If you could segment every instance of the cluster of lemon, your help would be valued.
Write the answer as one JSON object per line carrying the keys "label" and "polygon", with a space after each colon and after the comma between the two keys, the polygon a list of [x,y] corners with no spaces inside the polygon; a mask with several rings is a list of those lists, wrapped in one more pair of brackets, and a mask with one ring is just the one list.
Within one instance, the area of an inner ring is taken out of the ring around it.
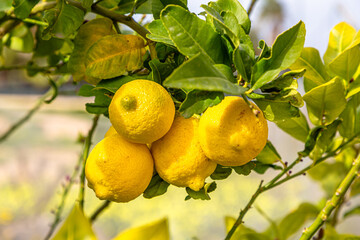
{"label": "cluster of lemon", "polygon": [[196,191],[200,190],[204,185],[205,179],[213,173],[218,163],[224,166],[239,166],[248,162],[258,155],[266,144],[268,131],[267,123],[260,109],[253,102],[250,106],[240,97],[227,97],[218,105],[208,108],[200,118],[193,117],[186,119],[175,113],[174,103],[168,92],[160,85],[152,81],[144,80],[135,80],[123,85],[115,94],[109,107],[109,115],[112,126],[106,134],[104,139],[95,146],[87,159],[85,171],[88,182],[88,186],[94,190],[97,197],[117,202],[127,202],[134,199],[143,193],[149,184],[155,171],[167,182],[179,187],[188,187]]}

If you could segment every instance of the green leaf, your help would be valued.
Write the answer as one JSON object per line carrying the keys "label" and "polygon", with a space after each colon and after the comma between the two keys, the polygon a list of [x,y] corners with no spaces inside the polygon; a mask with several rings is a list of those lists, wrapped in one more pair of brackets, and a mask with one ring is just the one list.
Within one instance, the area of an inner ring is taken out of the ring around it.
{"label": "green leaf", "polygon": [[158,19],[153,21],[148,25],[148,29],[150,33],[151,34],[147,34],[147,37],[152,40],[156,42],[161,42],[169,45],[174,46],[174,44],[169,35],[162,21]]}
{"label": "green leaf", "polygon": [[266,164],[259,161],[253,161],[256,165],[254,169],[252,170],[258,173],[259,174],[263,174],[269,169],[278,170],[282,170],[283,168],[277,165],[273,164]]}
{"label": "green leaf", "polygon": [[238,24],[240,24],[247,34],[250,32],[251,23],[247,13],[246,11],[240,3],[239,1],[235,0],[217,0],[216,3],[219,12],[222,11],[230,12],[232,14],[236,17]]}
{"label": "green leaf", "polygon": [[104,36],[116,34],[116,33],[113,29],[113,23],[111,19],[105,18],[97,18],[92,20],[81,26],[78,32],[74,41],[74,49],[69,60],[68,67],[71,72],[72,72],[75,83],[85,78],[89,83],[96,84],[101,80],[99,79],[93,78],[85,75],[86,68],[85,64],[86,58],[86,54],[89,48],[97,41]]}
{"label": "green leaf", "polygon": [[324,61],[326,65],[328,65],[342,52],[352,43],[354,38],[356,34],[356,29],[350,25],[344,22],[342,22],[333,27],[330,33],[328,46],[326,51],[324,55]]}
{"label": "green leaf", "polygon": [[115,94],[116,91],[123,85],[127,83],[136,79],[136,78],[129,76],[122,76],[114,78],[102,80],[99,84],[98,83],[94,89],[104,89],[110,92]]}
{"label": "green leaf", "polygon": [[59,230],[56,234],[52,239],[53,240],[76,239],[84,239],[95,240],[97,239],[92,229],[91,224],[89,220],[84,214],[82,210],[80,208],[78,203],[75,203],[75,205],[68,216]]}
{"label": "green leaf", "polygon": [[146,51],[143,39],[134,35],[125,35],[118,34],[106,36],[101,38],[90,47],[87,52],[85,61],[86,69],[86,74],[92,77],[106,79],[116,77],[121,75],[128,71],[136,70],[141,68],[143,62],[142,59]]}
{"label": "green leaf", "polygon": [[240,175],[244,175],[246,176],[250,174],[252,169],[253,170],[256,166],[256,164],[252,161],[249,162],[244,165],[235,167],[232,167],[236,173]]}
{"label": "green leaf", "polygon": [[249,55],[247,51],[244,51],[243,45],[241,43],[240,46],[235,49],[233,53],[233,61],[236,69],[244,80],[247,82],[249,82],[254,61],[253,57]]}
{"label": "green leaf", "polygon": [[200,53],[212,60],[215,63],[223,63],[223,55],[221,45],[221,36],[215,32],[210,25],[185,9],[179,6],[169,5],[161,12],[161,19],[170,37],[179,51],[186,56],[191,57]]}
{"label": "green leaf", "polygon": [[173,5],[177,5],[182,7],[187,10],[186,1],[178,0],[152,0],[152,11],[154,19],[158,19],[160,18],[160,14],[163,9],[168,5],[172,4]]}
{"label": "green leaf", "polygon": [[319,210],[317,207],[310,203],[303,203],[294,211],[293,211],[284,217],[281,221],[279,225],[279,239],[287,239],[299,230],[301,229],[301,228],[308,220],[316,218],[318,214]]}
{"label": "green leaf", "polygon": [[221,92],[211,92],[194,90],[187,93],[186,98],[182,104],[180,106],[179,110],[182,116],[186,118],[188,118],[195,114],[200,114],[202,113],[209,107],[216,105],[221,102],[225,95]]}
{"label": "green leaf", "polygon": [[360,48],[359,46],[355,46],[347,49],[342,52],[334,59],[329,64],[329,69],[338,76],[344,79],[348,82],[352,79],[360,64]]}
{"label": "green leaf", "polygon": [[[302,51],[300,56],[290,68],[293,70],[306,69],[304,76],[307,80],[311,82],[313,87],[318,86],[330,80],[330,79],[327,73],[324,65],[320,57],[319,51],[317,49],[309,47],[305,47]],[[311,89],[305,88],[306,92]]]}
{"label": "green leaf", "polygon": [[347,234],[338,234],[334,228],[334,227],[329,224],[326,224],[326,227],[324,233],[325,233],[323,239],[328,240],[360,240],[360,237],[358,236]]}
{"label": "green leaf", "polygon": [[322,126],[318,126],[311,129],[306,139],[305,143],[305,147],[303,151],[302,151],[298,153],[304,157],[308,156],[310,153],[314,148],[316,144],[317,140],[320,135],[323,128]]}
{"label": "green leaf", "polygon": [[5,11],[6,11],[10,10],[12,6],[13,0],[4,0],[0,1],[0,12]]}
{"label": "green leaf", "polygon": [[279,77],[277,78],[273,81],[262,86],[261,89],[262,92],[270,92],[268,93],[275,92],[281,92],[282,90],[295,89],[295,90],[298,88],[297,79],[301,77],[305,74],[306,69],[301,69],[299,70],[295,70],[286,72]]}
{"label": "green leaf", "polygon": [[303,96],[304,101],[307,103],[307,108],[309,113],[309,117],[312,123],[316,125],[325,125],[329,124],[335,120],[345,108],[346,104],[344,82],[340,79],[336,77],[330,81],[312,89]]}
{"label": "green leaf", "polygon": [[[347,95],[346,94],[346,99],[347,99],[360,92],[360,67],[359,65],[358,72],[358,76],[353,80],[355,81],[350,81]],[[356,72],[355,76],[357,74]]]}
{"label": "green leaf", "polygon": [[32,8],[40,1],[38,0],[15,0],[13,1],[14,13],[17,18],[24,19],[28,17],[31,12]]}
{"label": "green leaf", "polygon": [[257,48],[261,49],[261,51],[258,57],[257,56],[257,61],[259,61],[263,58],[269,58],[271,55],[271,47],[268,46],[264,40],[260,40],[259,43],[259,47]]}
{"label": "green leaf", "polygon": [[259,61],[254,65],[252,79],[251,78],[252,89],[254,90],[259,88],[266,83],[272,81],[283,70],[291,66],[300,55],[304,44],[305,38],[305,27],[304,23],[300,21],[299,23],[283,33],[278,36],[273,45],[271,55],[269,58],[264,58]]}
{"label": "green leaf", "polygon": [[143,195],[144,198],[148,198],[149,199],[158,196],[163,195],[167,190],[170,184],[165,181],[157,174],[153,176],[149,185],[144,192]]}
{"label": "green leaf", "polygon": [[341,120],[336,120],[327,126],[322,129],[318,137],[315,145],[309,156],[312,159],[316,162],[319,158],[321,158],[324,153],[329,149],[334,138],[338,128],[341,122]]}
{"label": "green leaf", "polygon": [[232,169],[231,168],[222,166],[218,164],[214,172],[210,175],[211,179],[216,180],[222,180],[227,178],[227,177],[231,175],[232,171]]}
{"label": "green leaf", "polygon": [[54,36],[62,38],[65,38],[72,34],[79,28],[83,21],[85,13],[77,7],[68,4],[63,0],[58,0],[56,7],[46,11],[43,18],[49,24],[47,28],[44,29],[42,35],[43,39],[47,40]]}
{"label": "green leaf", "polygon": [[29,53],[33,51],[34,45],[34,41],[33,36],[29,29],[25,25],[21,24],[21,25],[16,26],[10,33],[5,35],[2,40],[4,45],[15,51],[25,52]]}
{"label": "green leaf", "polygon": [[288,102],[275,101],[264,99],[254,99],[254,101],[264,114],[265,118],[270,121],[275,122],[282,121],[286,119],[297,117],[299,117],[299,110],[298,108],[293,106]]}
{"label": "green leaf", "polygon": [[[233,235],[231,238],[233,240],[271,240],[271,238],[261,233],[256,232],[256,231],[241,224],[242,225],[238,226]],[[229,232],[236,220],[236,219],[232,217],[226,216],[225,218],[226,232]]]}
{"label": "green leaf", "polygon": [[270,164],[275,162],[281,160],[281,156],[279,154],[276,149],[270,141],[267,141],[266,145],[263,149],[256,157],[257,160],[262,163],[266,164]]}
{"label": "green leaf", "polygon": [[129,229],[123,232],[116,236],[113,240],[130,240],[128,239],[137,240],[170,240],[169,227],[168,219],[167,218],[163,218],[163,219],[158,220],[138,227]]}
{"label": "green leaf", "polygon": [[293,118],[284,119],[284,120],[276,122],[277,126],[285,132],[287,133],[296,139],[300,141],[305,142],[309,133],[309,126],[307,121],[306,118],[303,113],[299,111],[300,115],[299,117]]}
{"label": "green leaf", "polygon": [[110,105],[111,99],[108,95],[109,91],[102,89],[97,89],[93,86],[89,85],[85,84],[87,85],[82,85],[78,92],[79,97],[80,96],[84,96],[86,97],[95,96],[95,100],[94,103],[88,103],[84,106],[86,106],[86,110],[88,113],[95,114],[103,114],[108,117],[108,106]]}
{"label": "green leaf", "polygon": [[191,189],[188,187],[186,187],[186,191],[188,194],[188,196],[184,199],[187,200],[188,200],[192,198],[194,199],[209,200],[211,199],[209,195],[209,193],[213,192],[216,188],[217,186],[215,181],[214,181],[210,183],[206,183],[203,188],[198,191],[195,191]]}
{"label": "green leaf", "polygon": [[360,123],[359,125],[360,119],[360,93],[357,93],[348,101],[344,110],[339,117],[343,120],[340,126],[339,131],[342,137],[349,138],[355,135],[360,133]]}
{"label": "green leaf", "polygon": [[176,69],[173,72],[164,82],[164,85],[168,87],[175,88],[194,89],[208,91],[219,91],[230,94],[236,95],[240,95],[244,93],[246,89],[238,85],[231,82],[220,72],[211,64],[209,59],[199,54],[184,63]]}
{"label": "green leaf", "polygon": [[236,77],[235,79],[232,69],[227,65],[223,64],[222,64],[214,64],[213,66],[227,78],[230,82],[237,83]]}
{"label": "green leaf", "polygon": [[343,163],[338,162],[332,163],[322,162],[309,170],[307,173],[313,179],[319,182],[320,182],[321,186],[324,190],[326,194],[326,198],[331,197],[334,193],[339,184],[346,175],[347,174],[347,170],[345,168]]}
{"label": "green leaf", "polygon": [[150,61],[149,60],[149,65],[152,71],[151,75],[153,80],[158,83],[160,84],[171,74],[174,69],[174,66],[170,63],[165,62],[165,63],[160,62],[159,59],[154,59]]}

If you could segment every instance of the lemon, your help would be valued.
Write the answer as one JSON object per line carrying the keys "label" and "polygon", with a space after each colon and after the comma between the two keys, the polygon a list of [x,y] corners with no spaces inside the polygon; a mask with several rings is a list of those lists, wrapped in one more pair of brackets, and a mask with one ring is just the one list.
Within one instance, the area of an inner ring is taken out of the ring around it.
{"label": "lemon", "polygon": [[250,108],[243,98],[233,96],[226,97],[222,102],[215,106],[208,108],[200,118],[199,129],[199,137],[201,146],[207,157],[219,164],[225,166],[238,166],[243,165],[250,161],[259,154],[266,144],[268,135],[268,129],[267,122],[262,112],[254,103],[251,103],[253,109]]}
{"label": "lemon", "polygon": [[167,91],[160,84],[147,80],[134,80],[123,85],[117,90],[113,98],[109,107],[109,115],[110,121],[117,132],[122,136],[129,141],[137,143],[150,143],[155,141],[165,135],[170,128],[174,119],[175,111],[175,107],[171,97]]}
{"label": "lemon", "polygon": [[127,202],[134,199],[143,193],[149,184],[153,174],[153,169],[154,163],[150,152],[146,145],[128,142],[118,134],[114,134],[105,138],[97,144],[91,152],[87,160],[85,168],[85,172],[89,187],[93,189],[98,198],[104,200],[104,199],[119,202]]}
{"label": "lemon", "polygon": [[109,136],[118,134],[113,126],[110,126],[107,132],[106,132],[104,137],[108,137]]}
{"label": "lemon", "polygon": [[155,168],[161,178],[169,183],[179,187],[189,187],[197,192],[199,190],[204,186],[205,178],[212,174],[216,167],[216,163],[209,160],[205,155],[200,146],[198,132],[198,127],[199,119],[193,117],[193,118],[186,119],[180,116],[177,116],[174,121],[172,127],[166,135],[152,144],[151,150],[155,163]]}

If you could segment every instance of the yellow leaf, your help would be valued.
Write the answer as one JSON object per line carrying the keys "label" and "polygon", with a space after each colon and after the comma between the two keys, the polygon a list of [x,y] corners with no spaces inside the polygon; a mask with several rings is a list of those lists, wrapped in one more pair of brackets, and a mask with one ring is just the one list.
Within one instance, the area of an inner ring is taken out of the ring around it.
{"label": "yellow leaf", "polygon": [[157,221],[152,222],[148,224],[134,228],[129,229],[121,233],[112,240],[169,240],[170,238],[169,233],[168,218],[164,218]]}
{"label": "yellow leaf", "polygon": [[143,57],[146,51],[144,41],[141,37],[133,35],[126,35],[118,34],[103,37],[90,47],[86,55],[86,74],[96,78],[106,79],[116,77],[121,75],[128,71],[136,70],[141,68]]}
{"label": "yellow leaf", "polygon": [[101,80],[96,78],[90,77],[85,75],[86,66],[85,65],[85,61],[86,53],[91,46],[97,41],[101,38],[108,35],[116,34],[113,28],[113,23],[111,19],[105,18],[97,18],[92,20],[81,26],[75,39],[74,44],[74,49],[69,61],[68,66],[69,69],[73,75],[74,81],[77,82],[83,80],[95,85]]}

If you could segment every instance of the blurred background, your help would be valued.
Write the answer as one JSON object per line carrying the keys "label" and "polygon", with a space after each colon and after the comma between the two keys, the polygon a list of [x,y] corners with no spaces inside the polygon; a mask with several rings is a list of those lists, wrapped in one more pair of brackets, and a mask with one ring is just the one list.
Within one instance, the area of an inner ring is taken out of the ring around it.
{"label": "blurred background", "polygon": [[[0,239],[43,239],[53,221],[53,211],[59,205],[63,187],[76,166],[83,146],[78,139],[87,134],[92,122],[92,116],[85,111],[85,103],[93,100],[75,96],[80,86],[69,83],[60,88],[60,94],[53,103],[43,106],[32,118],[5,141],[0,143]],[[169,186],[167,194],[149,200],[141,197],[129,203],[121,204],[111,204],[95,222],[94,229],[100,239],[110,239],[125,229],[165,217],[169,218],[171,238],[175,240],[190,239],[223,239],[225,235],[224,216],[237,217],[241,207],[244,207],[257,187],[261,179],[270,180],[275,172],[270,171],[264,175],[255,174],[245,177],[233,173],[227,180],[217,181],[218,187],[211,195],[211,201],[190,200],[183,201],[187,194],[184,189]],[[251,15],[252,27],[251,33],[255,46],[261,38],[271,45],[278,34],[294,25],[300,20],[304,22],[307,30],[305,46],[310,46],[319,49],[321,55],[325,53],[330,29],[341,21],[345,21],[356,28],[360,29],[360,0],[258,0]],[[23,70],[0,71],[0,136],[37,103],[42,94],[48,90],[48,79],[38,75],[34,78],[29,78]],[[279,219],[305,201],[317,204],[325,194],[318,184],[307,177],[299,177],[260,196],[255,204],[273,220]],[[292,162],[297,156],[296,152],[302,150],[303,144],[293,139],[271,124],[269,138],[278,150],[284,161]],[[259,231],[265,230],[270,224],[257,210],[251,209],[245,219],[245,225]],[[5,65],[24,64],[32,55],[18,53],[4,47],[2,60]],[[360,234],[359,217],[351,217],[339,224],[338,231],[344,233]],[[101,203],[90,189],[86,188],[85,213],[90,215]],[[109,120],[101,116],[98,128],[95,133],[94,144],[101,140],[110,125]],[[66,217],[77,196],[79,184],[75,183],[70,191],[62,217]],[[190,1],[189,9],[197,14],[202,11],[199,5],[208,3],[204,0]],[[250,4],[250,0],[240,0],[246,10]],[[360,202],[359,196],[352,204]],[[295,234],[292,239],[297,239],[300,234]],[[299,168],[308,164],[306,160]]]}

